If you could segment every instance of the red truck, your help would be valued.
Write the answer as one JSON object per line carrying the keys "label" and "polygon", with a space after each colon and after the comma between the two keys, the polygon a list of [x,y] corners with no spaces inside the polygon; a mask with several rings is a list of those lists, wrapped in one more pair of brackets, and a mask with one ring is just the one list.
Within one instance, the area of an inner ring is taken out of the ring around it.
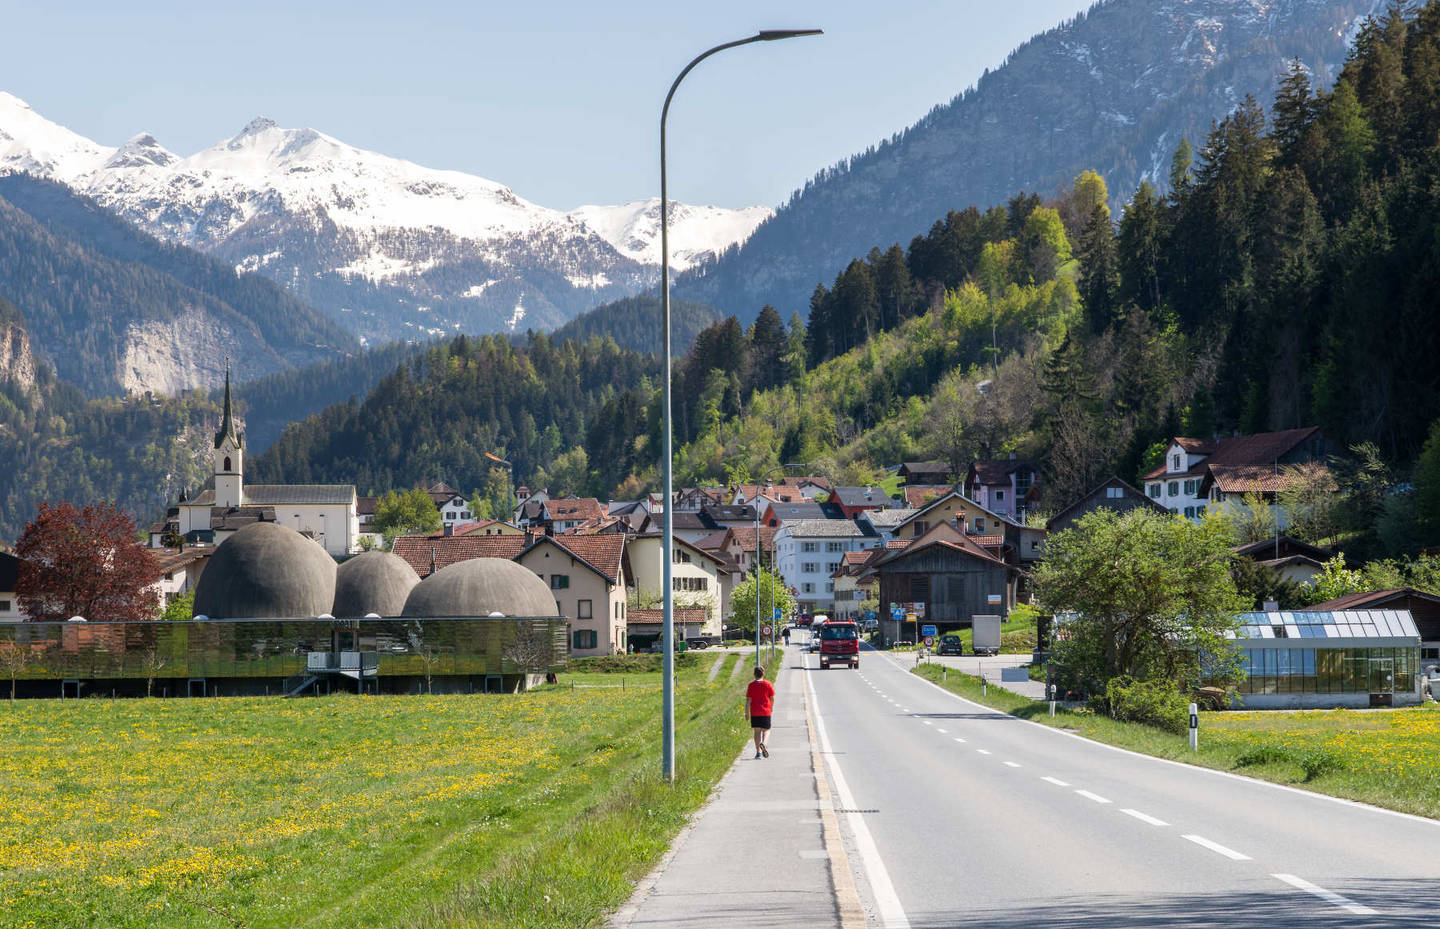
{"label": "red truck", "polygon": [[856,623],[848,621],[827,621],[817,627],[820,640],[820,664],[822,669],[827,669],[833,664],[848,665],[852,668],[859,668],[859,631]]}

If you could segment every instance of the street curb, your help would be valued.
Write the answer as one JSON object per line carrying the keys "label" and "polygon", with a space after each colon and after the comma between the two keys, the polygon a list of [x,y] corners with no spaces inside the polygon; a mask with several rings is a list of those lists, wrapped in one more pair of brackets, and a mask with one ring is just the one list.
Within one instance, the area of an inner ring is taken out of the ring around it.
{"label": "street curb", "polygon": [[827,852],[840,929],[865,929],[867,921],[841,835],[828,777],[825,771],[811,712],[811,687],[808,674],[803,678],[806,703],[806,717],[811,753],[811,763],[818,795],[825,847]]}

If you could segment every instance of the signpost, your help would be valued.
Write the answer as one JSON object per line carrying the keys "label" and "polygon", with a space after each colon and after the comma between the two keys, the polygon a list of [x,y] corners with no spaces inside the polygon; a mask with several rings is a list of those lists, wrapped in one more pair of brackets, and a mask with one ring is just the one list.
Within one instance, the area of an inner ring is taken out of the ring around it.
{"label": "signpost", "polygon": [[772,632],[772,626],[768,624],[765,624],[762,629],[763,635],[767,638],[771,636]]}
{"label": "signpost", "polygon": [[[926,634],[924,638],[924,644],[927,648],[935,646],[935,638],[933,634]],[[929,629],[934,627],[925,627]]]}
{"label": "signpost", "polygon": [[1198,708],[1196,703],[1190,703],[1189,708],[1189,746],[1192,751],[1198,751]]}
{"label": "signpost", "polygon": [[929,624],[923,626],[921,632],[927,639],[935,637],[937,634],[937,627],[934,625],[927,625]]}

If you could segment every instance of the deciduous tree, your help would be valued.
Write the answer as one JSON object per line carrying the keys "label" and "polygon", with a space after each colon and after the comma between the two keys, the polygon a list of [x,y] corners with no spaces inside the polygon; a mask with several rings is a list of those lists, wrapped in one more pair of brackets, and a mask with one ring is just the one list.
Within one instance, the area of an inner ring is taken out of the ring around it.
{"label": "deciduous tree", "polygon": [[94,621],[151,621],[158,615],[159,599],[155,584],[161,575],[154,555],[137,541],[134,520],[110,503],[93,504],[77,509],[67,502],[54,507],[41,503],[36,518],[26,526],[15,547],[20,566],[16,593],[22,611],[34,621],[63,621],[75,615]]}

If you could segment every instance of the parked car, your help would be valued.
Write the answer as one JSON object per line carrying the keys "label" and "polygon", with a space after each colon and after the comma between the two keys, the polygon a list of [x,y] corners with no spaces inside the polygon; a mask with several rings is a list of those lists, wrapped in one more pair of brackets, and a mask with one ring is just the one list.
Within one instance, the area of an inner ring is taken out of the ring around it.
{"label": "parked car", "polygon": [[689,638],[685,640],[686,646],[690,649],[705,649],[709,647],[711,643],[707,638]]}
{"label": "parked car", "polygon": [[937,654],[944,656],[949,655],[960,656],[964,654],[963,642],[961,638],[958,634],[946,634],[941,636],[938,643]]}
{"label": "parked car", "polygon": [[812,633],[808,650],[811,652],[820,652],[820,638],[818,634]]}

